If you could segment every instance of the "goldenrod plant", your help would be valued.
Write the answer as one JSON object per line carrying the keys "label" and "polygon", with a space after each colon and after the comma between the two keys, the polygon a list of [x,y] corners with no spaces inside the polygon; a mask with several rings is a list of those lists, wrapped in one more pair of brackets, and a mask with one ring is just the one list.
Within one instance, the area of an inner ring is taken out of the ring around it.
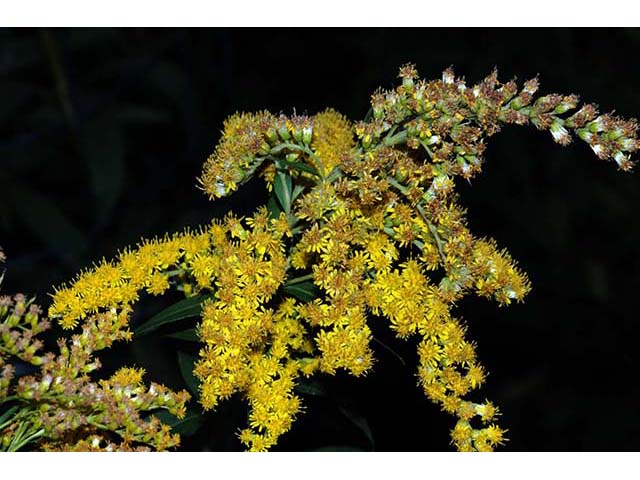
{"label": "goldenrod plant", "polygon": [[[249,408],[248,424],[237,434],[249,451],[269,451],[304,409],[294,387],[307,377],[344,371],[358,378],[374,369],[371,323],[384,321],[401,340],[416,337],[419,362],[411,371],[427,398],[453,417],[450,442],[460,451],[490,451],[506,441],[504,427],[497,424],[498,409],[492,402],[474,400],[469,394],[483,385],[486,375],[456,305],[468,294],[493,299],[502,307],[524,299],[532,286],[507,251],[493,240],[473,235],[456,190],[456,181],[469,181],[481,171],[487,139],[509,124],[530,125],[550,133],[554,141],[566,147],[575,137],[586,143],[600,159],[614,161],[622,171],[632,170],[631,154],[639,149],[636,121],[599,113],[595,105],[580,105],[577,95],[537,95],[538,79],[530,79],[520,89],[514,80],[501,84],[495,71],[475,86],[468,86],[448,68],[437,81],[420,80],[413,64],[401,67],[398,87],[373,93],[370,110],[362,121],[353,122],[331,108],[313,116],[261,112],[235,114],[225,121],[221,140],[204,165],[198,186],[213,200],[231,195],[254,176],[262,177],[270,194],[268,203],[244,219],[231,213],[198,229],[147,240],[82,273],[68,285],[56,287],[48,317],[73,332],[81,322],[83,332],[61,342],[61,354],[44,363],[42,375],[29,377],[12,387],[11,374],[5,374],[5,402],[19,398],[18,412],[0,425],[4,443],[16,449],[34,434],[43,437],[42,447],[55,449],[148,446],[165,449],[177,443],[161,425],[135,418],[132,427],[117,422],[120,405],[135,413],[161,406],[180,415],[187,393],[173,394],[154,384],[146,391],[139,370],[127,369],[96,385],[86,378],[95,363],[92,352],[129,335],[127,316],[142,294],[161,295],[173,287],[188,297],[161,318],[155,318],[135,329],[134,337],[155,331],[162,324],[196,314],[201,318],[193,334],[201,349],[192,370],[198,382],[198,401],[204,411],[211,410],[236,393],[245,398]],[[4,322],[3,341],[18,345],[13,330],[20,327],[34,334],[44,328],[38,315],[11,313]],[[42,408],[56,418],[71,409],[71,418],[61,417],[64,436],[50,435],[51,427],[43,418]],[[24,342],[18,347],[2,347],[5,370],[11,365],[4,356],[9,354],[33,363],[34,355],[25,357]],[[98,411],[76,413],[81,402],[90,402]],[[104,431],[121,437],[120,444],[107,443]],[[17,299],[4,301],[6,312],[23,301]],[[73,408],[69,404],[67,389],[73,389]]]}
{"label": "goldenrod plant", "polygon": [[[166,450],[179,444],[180,436],[172,433],[170,427],[150,412],[164,410],[183,418],[189,394],[185,391],[176,393],[157,383],[152,383],[147,387],[142,380],[144,370],[124,366],[107,379],[93,380],[90,375],[102,366],[95,353],[111,346],[114,342],[132,339],[127,320],[130,308],[106,310],[86,318],[80,332],[68,338],[58,338],[58,353],[42,351],[44,343],[37,337],[51,327],[39,306],[22,294],[0,296],[0,409],[0,451],[15,451],[27,448],[51,451],[125,451]],[[5,257],[0,250],[0,259]]]}

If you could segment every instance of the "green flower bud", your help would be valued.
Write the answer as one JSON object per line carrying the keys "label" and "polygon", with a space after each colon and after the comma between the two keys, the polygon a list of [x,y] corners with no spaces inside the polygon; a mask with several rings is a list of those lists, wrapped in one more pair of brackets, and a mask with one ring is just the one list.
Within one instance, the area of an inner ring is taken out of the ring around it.
{"label": "green flower bud", "polygon": [[18,325],[21,317],[17,315],[13,314],[12,314],[8,316],[6,322],[10,327],[14,327]]}
{"label": "green flower bud", "polygon": [[280,137],[283,141],[288,141],[291,137],[290,133],[286,125],[282,124],[278,129],[278,133]]}
{"label": "green flower bud", "polygon": [[303,142],[305,145],[309,145],[311,143],[312,139],[312,134],[313,130],[311,126],[307,127],[304,127],[302,131],[302,138]]}
{"label": "green flower bud", "polygon": [[271,150],[271,146],[265,141],[263,141],[260,146],[258,153],[265,156],[269,154]]}
{"label": "green flower bud", "polygon": [[267,130],[267,131],[265,135],[267,139],[270,144],[274,145],[277,143],[279,139],[277,130],[272,127]]}

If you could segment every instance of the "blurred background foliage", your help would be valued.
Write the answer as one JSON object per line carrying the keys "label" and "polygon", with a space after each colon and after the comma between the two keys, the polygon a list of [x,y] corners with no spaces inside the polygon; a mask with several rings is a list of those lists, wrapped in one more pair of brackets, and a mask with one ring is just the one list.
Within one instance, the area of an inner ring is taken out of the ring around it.
{"label": "blurred background foliage", "polygon": [[[312,114],[331,106],[355,120],[364,117],[374,88],[393,86],[399,65],[414,61],[422,77],[435,78],[449,65],[473,84],[497,66],[504,82],[516,75],[521,82],[540,72],[543,93],[575,93],[623,116],[638,116],[640,109],[640,68],[635,62],[640,46],[639,29],[191,29],[0,29],[0,242],[9,257],[5,291],[32,292],[45,307],[52,287],[72,278],[76,272],[140,239],[203,224],[231,209],[247,214],[267,199],[260,182],[253,182],[232,197],[211,204],[194,185],[202,164],[217,142],[223,119],[236,111],[304,112]],[[524,304],[502,309],[487,301],[466,300],[458,307],[490,376],[481,393],[501,406],[503,426],[509,429],[507,450],[640,450],[640,387],[637,381],[639,361],[637,314],[640,295],[640,227],[636,210],[640,197],[640,174],[625,174],[599,161],[582,142],[563,149],[533,128],[510,127],[490,141],[483,175],[459,187],[474,233],[492,237],[509,250],[531,277],[534,289]],[[300,387],[307,408],[277,450],[447,450],[452,419],[431,405],[416,386],[414,342],[397,341],[382,325],[374,324],[378,362],[367,378],[319,378]],[[179,388],[191,383],[180,371],[195,350],[192,342],[149,335],[134,344],[118,346],[105,355],[105,374],[125,362],[147,367],[148,378]],[[194,403],[192,417],[181,425],[185,450],[236,450],[242,448],[234,436],[246,415],[241,399],[232,399],[214,413],[201,418]],[[138,324],[179,298],[175,295],[161,304],[143,301],[134,319]]]}

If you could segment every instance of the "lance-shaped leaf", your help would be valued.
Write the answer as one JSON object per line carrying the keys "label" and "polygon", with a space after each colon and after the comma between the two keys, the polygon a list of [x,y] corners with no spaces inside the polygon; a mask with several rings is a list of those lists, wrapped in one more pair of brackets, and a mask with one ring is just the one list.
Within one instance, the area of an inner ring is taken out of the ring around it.
{"label": "lance-shaped leaf", "polygon": [[190,297],[180,301],[163,310],[146,322],[139,326],[134,331],[134,335],[139,337],[150,333],[165,325],[187,318],[196,317],[201,315],[203,302],[209,297],[201,295],[200,296]]}
{"label": "lance-shaped leaf", "polygon": [[285,213],[289,213],[291,209],[292,197],[292,182],[290,174],[284,171],[278,171],[274,181],[274,191],[278,200],[282,206]]}

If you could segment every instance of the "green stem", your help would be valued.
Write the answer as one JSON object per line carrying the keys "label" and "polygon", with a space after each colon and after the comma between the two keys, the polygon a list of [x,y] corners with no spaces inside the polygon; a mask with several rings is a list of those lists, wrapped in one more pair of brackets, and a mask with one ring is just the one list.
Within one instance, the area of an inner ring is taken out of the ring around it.
{"label": "green stem", "polygon": [[421,139],[420,143],[424,149],[425,149],[431,160],[432,159],[433,161],[433,153],[427,144],[422,140]]}
{"label": "green stem", "polygon": [[390,347],[381,341],[374,337],[373,336],[373,341],[379,344],[393,355],[401,362],[403,366],[407,366],[403,358],[396,352]]}
{"label": "green stem", "polygon": [[309,274],[291,279],[286,282],[286,286],[291,285],[303,282],[308,280],[312,280],[313,278],[313,273]]}
{"label": "green stem", "polygon": [[44,429],[40,429],[40,430],[30,435],[25,438],[18,444],[12,449],[8,451],[18,451],[23,447],[34,440],[43,436],[45,432]]}
{"label": "green stem", "polygon": [[[439,254],[444,266],[446,265],[446,256],[444,252],[444,242],[441,238],[438,232],[436,227],[428,218],[421,204],[419,202],[416,207],[420,215],[423,220],[427,225],[431,234],[434,237]],[[387,175],[387,180],[390,184],[402,193],[406,195],[408,190],[406,186],[403,185],[392,177]]]}
{"label": "green stem", "polygon": [[434,237],[439,254],[443,263],[443,267],[446,266],[446,256],[443,249],[444,243],[440,237],[437,231],[437,227],[428,219],[424,210],[420,204],[418,204],[417,209],[421,216],[423,220],[427,223],[429,230],[433,237]]}
{"label": "green stem", "polygon": [[19,445],[26,430],[26,422],[21,422],[16,430],[13,435],[10,443],[6,451],[13,452],[17,451],[20,445]]}
{"label": "green stem", "polygon": [[386,178],[388,182],[388,183],[405,195],[408,193],[408,188],[404,185],[388,174]]}
{"label": "green stem", "polygon": [[184,273],[186,272],[182,269],[173,269],[175,270],[170,270],[164,273],[169,277],[177,276]]}
{"label": "green stem", "polygon": [[320,176],[324,181],[325,177],[325,173],[323,164],[321,160],[309,147],[291,143],[286,142],[276,146],[271,149],[270,154],[276,154],[280,153],[284,150],[288,149],[302,152],[306,154],[314,160],[319,168],[319,172]]}
{"label": "green stem", "polygon": [[383,142],[385,146],[393,146],[399,144],[405,143],[407,139],[408,134],[406,130],[404,130],[390,137],[385,138]]}
{"label": "green stem", "polygon": [[396,131],[398,127],[398,125],[393,125],[390,129],[385,136],[385,139],[392,137]]}
{"label": "green stem", "polygon": [[40,39],[44,47],[47,59],[55,85],[56,93],[65,118],[71,128],[74,124],[74,113],[69,93],[68,85],[67,81],[60,58],[59,52],[55,41],[49,30],[45,29],[40,31]]}

